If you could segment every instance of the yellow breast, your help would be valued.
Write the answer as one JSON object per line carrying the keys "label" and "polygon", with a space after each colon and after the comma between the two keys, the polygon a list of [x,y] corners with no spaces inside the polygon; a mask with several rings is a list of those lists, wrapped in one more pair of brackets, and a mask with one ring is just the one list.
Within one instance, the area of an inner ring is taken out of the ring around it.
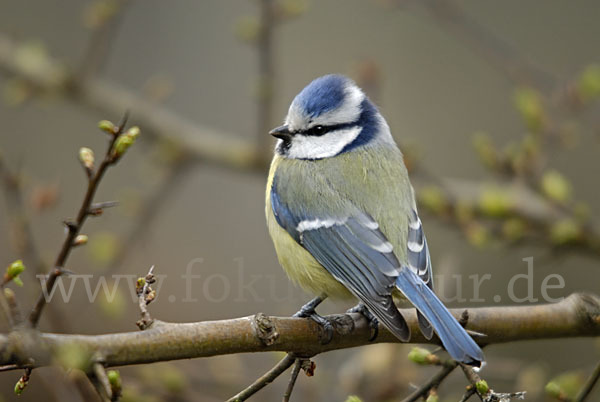
{"label": "yellow breast", "polygon": [[353,296],[347,289],[322,267],[310,253],[296,242],[276,221],[271,205],[270,195],[274,174],[281,159],[281,156],[276,156],[272,162],[267,184],[266,193],[266,216],[269,233],[273,241],[280,265],[282,266],[290,279],[301,286],[306,291],[316,295],[324,293],[333,298],[349,298]]}

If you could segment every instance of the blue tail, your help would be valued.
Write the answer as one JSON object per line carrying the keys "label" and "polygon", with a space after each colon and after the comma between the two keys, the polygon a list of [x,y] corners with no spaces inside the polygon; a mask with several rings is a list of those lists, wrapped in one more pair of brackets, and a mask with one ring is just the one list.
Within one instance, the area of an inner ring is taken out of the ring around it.
{"label": "blue tail", "polygon": [[400,271],[399,275],[395,282],[396,286],[406,297],[425,317],[431,324],[438,335],[444,347],[453,359],[463,363],[479,367],[484,360],[483,352],[480,348],[451,314],[428,286],[409,268],[404,267]]}

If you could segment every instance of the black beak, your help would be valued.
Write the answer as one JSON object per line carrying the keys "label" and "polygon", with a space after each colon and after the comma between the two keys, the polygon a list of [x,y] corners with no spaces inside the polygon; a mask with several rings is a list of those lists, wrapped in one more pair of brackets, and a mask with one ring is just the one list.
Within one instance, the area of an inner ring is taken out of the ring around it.
{"label": "black beak", "polygon": [[282,125],[282,126],[275,128],[268,133],[275,137],[281,139],[285,141],[289,141],[291,138],[293,134],[289,131],[289,129],[287,125]]}

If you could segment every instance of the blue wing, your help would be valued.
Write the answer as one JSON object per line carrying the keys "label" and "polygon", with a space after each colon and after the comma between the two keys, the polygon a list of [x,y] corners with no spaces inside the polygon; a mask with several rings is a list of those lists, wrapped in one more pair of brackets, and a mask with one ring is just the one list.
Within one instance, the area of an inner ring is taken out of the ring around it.
{"label": "blue wing", "polygon": [[433,291],[433,281],[431,260],[421,221],[416,210],[416,206],[413,206],[409,223],[407,242],[407,252],[408,268],[400,272],[395,284],[416,307],[420,330],[427,339],[431,339],[434,327],[446,349],[454,359],[470,364],[478,365],[484,359],[482,351],[455,319],[437,297]]}
{"label": "blue wing", "polygon": [[[423,229],[421,221],[414,206],[411,212],[408,231],[407,244],[407,251],[408,267],[419,276],[422,281],[433,291],[433,281],[431,261],[426,238]],[[418,309],[417,313],[420,330],[427,339],[431,339],[433,335],[433,329],[430,323]]]}
{"label": "blue wing", "polygon": [[331,221],[323,221],[323,225],[309,230],[303,230],[300,234],[301,243],[336,279],[342,283],[359,299],[402,341],[408,341],[410,337],[410,331],[404,319],[393,302],[392,294],[400,265],[392,251],[392,247],[379,230],[375,228],[376,224],[367,215],[360,215],[355,217],[349,217],[330,226]]}
{"label": "blue wing", "polygon": [[308,250],[315,259],[337,280],[343,284],[377,316],[388,329],[404,342],[410,340],[410,331],[404,319],[396,307],[391,294],[401,265],[392,251],[392,246],[378,228],[378,224],[365,214],[355,210],[355,216],[336,217],[332,216],[315,217],[304,214],[293,214],[281,201],[276,191],[271,191],[271,203],[276,220],[298,243]]}
{"label": "blue wing", "polygon": [[394,253],[392,246],[371,217],[351,206],[344,216],[316,216],[305,211],[291,211],[278,195],[275,182],[271,191],[271,205],[277,222],[301,245],[335,278],[343,284],[396,336],[403,341],[410,340],[410,329],[394,304],[391,293],[397,287],[418,310],[420,326],[425,336],[431,337],[434,328],[444,346],[453,358],[459,361],[476,365],[484,360],[481,350],[430,289],[433,285],[429,254],[418,215],[414,212],[409,225],[408,242],[408,265],[401,265]]}

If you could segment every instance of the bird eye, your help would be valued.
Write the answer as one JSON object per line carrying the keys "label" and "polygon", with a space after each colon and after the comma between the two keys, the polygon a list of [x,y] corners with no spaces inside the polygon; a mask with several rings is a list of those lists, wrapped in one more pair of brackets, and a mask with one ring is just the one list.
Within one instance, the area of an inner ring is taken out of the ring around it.
{"label": "bird eye", "polygon": [[322,135],[326,132],[326,128],[325,127],[321,125],[317,125],[311,129],[313,135],[317,135],[318,136]]}

